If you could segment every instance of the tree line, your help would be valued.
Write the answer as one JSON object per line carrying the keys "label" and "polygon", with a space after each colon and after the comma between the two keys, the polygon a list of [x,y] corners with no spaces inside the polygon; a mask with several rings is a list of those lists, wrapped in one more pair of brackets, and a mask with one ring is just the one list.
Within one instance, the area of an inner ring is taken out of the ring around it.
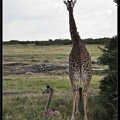
{"label": "tree line", "polygon": [[[54,39],[56,40],[48,39],[50,40],[36,41],[21,41],[17,40],[3,41],[3,45],[7,45],[11,44],[9,45],[14,44],[24,44],[22,45],[27,44],[34,44],[39,46],[54,45],[72,45],[73,41],[69,39]],[[109,42],[111,38],[103,37],[105,38],[101,38],[93,39],[94,38],[82,39],[82,41],[86,44],[103,44],[104,45]]]}

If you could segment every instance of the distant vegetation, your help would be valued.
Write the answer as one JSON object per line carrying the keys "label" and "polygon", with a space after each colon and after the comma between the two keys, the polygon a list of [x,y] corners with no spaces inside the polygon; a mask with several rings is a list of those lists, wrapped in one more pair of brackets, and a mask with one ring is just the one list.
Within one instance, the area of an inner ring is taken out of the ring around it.
{"label": "distant vegetation", "polygon": [[[16,40],[6,41],[8,42],[4,41],[3,40],[3,45],[7,45],[6,44],[8,45],[11,44],[9,45],[14,44],[33,44],[41,46],[52,45],[71,45],[73,41],[69,39],[54,39],[56,40],[48,39],[50,40],[42,41],[22,41]],[[111,38],[109,38],[103,37],[105,38],[100,38],[94,39],[90,38],[86,39],[82,39],[82,41],[86,44],[100,44],[104,45],[109,42]]]}

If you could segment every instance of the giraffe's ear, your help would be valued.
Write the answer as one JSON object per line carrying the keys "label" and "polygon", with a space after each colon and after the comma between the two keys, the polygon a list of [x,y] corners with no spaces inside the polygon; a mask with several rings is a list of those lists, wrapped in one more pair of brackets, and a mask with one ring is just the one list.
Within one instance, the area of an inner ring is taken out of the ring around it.
{"label": "giraffe's ear", "polygon": [[66,4],[68,3],[64,0],[64,2],[63,0],[64,4]]}
{"label": "giraffe's ear", "polygon": [[46,88],[50,88],[49,84],[48,86],[47,84]]}
{"label": "giraffe's ear", "polygon": [[78,1],[76,0],[74,0],[73,3],[74,4]]}

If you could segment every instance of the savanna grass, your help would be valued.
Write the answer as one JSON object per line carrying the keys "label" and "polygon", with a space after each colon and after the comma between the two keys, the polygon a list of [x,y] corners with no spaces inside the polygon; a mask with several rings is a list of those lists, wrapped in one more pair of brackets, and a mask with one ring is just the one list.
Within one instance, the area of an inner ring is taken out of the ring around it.
{"label": "savanna grass", "polygon": [[[51,63],[68,63],[68,60],[69,54],[71,50],[72,46],[70,45],[54,46],[43,46],[27,45],[3,45],[3,63],[8,63],[8,62],[12,63],[16,62],[20,63],[19,62],[31,64],[36,63],[42,63],[46,62]],[[100,46],[101,48],[105,46],[103,45],[86,45],[87,48],[91,56],[92,60],[92,61],[96,61],[97,59],[101,54],[101,52],[99,48],[97,47]]]}
{"label": "savanna grass", "polygon": [[[46,95],[42,95],[42,92],[45,88],[46,90],[46,85],[50,85],[54,90],[54,92],[51,103],[51,108],[54,110],[60,110],[60,111],[62,115],[62,120],[69,120],[71,116],[72,100],[72,90],[70,82],[68,76],[55,76],[43,75],[39,76],[39,74],[33,74],[31,75],[20,75],[16,77],[13,75],[9,76],[5,76],[3,77],[3,120],[9,119],[12,120],[21,120],[19,119],[28,120],[45,120],[44,116],[43,114],[45,105],[47,100],[47,96]],[[93,97],[93,96],[97,94],[99,90],[98,88],[99,86],[99,80],[103,78],[103,76],[100,76],[94,75],[91,81],[89,89],[89,98],[91,102]],[[18,92],[18,94],[7,94],[5,95],[4,93],[8,93],[6,92]],[[38,92],[33,92],[33,91],[37,91]]]}
{"label": "savanna grass", "polygon": [[[70,81],[68,77],[68,74],[64,74],[63,75],[64,71],[50,71],[52,72],[42,73],[20,74],[15,74],[7,76],[3,76],[3,103],[2,101],[3,107],[2,112],[3,116],[2,119],[5,120],[45,120],[44,115],[44,108],[47,100],[47,96],[42,94],[42,91],[46,89],[46,85],[50,85],[54,90],[54,92],[51,103],[51,108],[54,110],[58,110],[61,112],[62,116],[62,120],[70,120],[71,116],[72,108],[72,90]],[[25,45],[3,45],[3,64],[10,65],[8,66],[15,64],[18,68],[25,65],[28,65],[44,63],[68,63],[69,55],[70,51],[72,47],[70,45],[56,46],[45,46]],[[94,73],[89,87],[89,93],[88,97],[89,101],[89,109],[94,112],[89,112],[88,117],[92,120],[97,120],[95,119],[91,119],[94,118],[96,113],[95,110],[99,112],[97,107],[93,107],[95,106],[95,101],[94,97],[98,94],[99,88],[99,80],[100,80],[105,76],[102,74],[97,75],[99,74],[94,75]],[[86,46],[90,53],[92,58],[92,61],[96,61],[99,56],[101,55],[101,51],[98,49],[97,45],[86,45]],[[103,68],[104,66],[94,64],[93,67],[98,68]],[[3,65],[3,71],[7,71],[7,70]],[[105,47],[102,45],[100,45],[100,47]],[[101,115],[100,113],[99,116]]]}

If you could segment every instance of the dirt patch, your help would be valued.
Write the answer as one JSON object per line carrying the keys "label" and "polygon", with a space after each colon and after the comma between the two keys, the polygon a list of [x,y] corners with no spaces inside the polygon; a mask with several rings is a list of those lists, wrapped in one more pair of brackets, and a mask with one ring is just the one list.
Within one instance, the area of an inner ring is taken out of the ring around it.
{"label": "dirt patch", "polygon": [[64,71],[68,71],[68,64],[39,64],[29,65],[13,64],[13,63],[9,65],[8,64],[4,64],[3,67],[3,76],[14,74],[19,74],[34,73],[46,73],[52,71],[56,71],[54,70],[59,71],[60,70]]}
{"label": "dirt patch", "polygon": [[[67,64],[50,64],[46,63],[42,64],[35,64],[31,65],[25,64],[16,63],[12,63],[10,64],[3,64],[3,76],[5,76],[15,74],[21,74],[32,75],[34,73],[43,73],[51,75],[65,75],[69,73],[68,71],[69,67],[69,65]],[[104,74],[105,72],[105,70],[103,69],[93,69],[93,74]]]}
{"label": "dirt patch", "polygon": [[27,94],[31,94],[29,93],[33,94],[31,93],[36,94],[41,93],[38,91],[17,91],[15,92],[3,92],[3,95],[7,96],[10,95],[16,95]]}

